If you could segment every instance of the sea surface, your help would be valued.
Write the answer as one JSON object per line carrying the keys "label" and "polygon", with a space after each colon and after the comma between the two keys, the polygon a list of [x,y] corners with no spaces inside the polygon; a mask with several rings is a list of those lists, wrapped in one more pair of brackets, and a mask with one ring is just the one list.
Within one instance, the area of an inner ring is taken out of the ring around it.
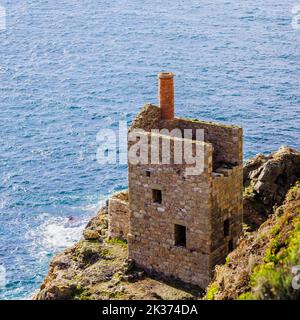
{"label": "sea surface", "polygon": [[97,144],[96,137],[99,130],[106,128],[116,129],[120,120],[130,122],[144,102],[157,103],[157,73],[161,71],[175,72],[176,115],[238,124],[244,127],[244,154],[245,160],[257,153],[268,153],[283,145],[300,148],[300,66],[300,29],[292,29],[292,8],[298,1],[280,0],[187,0],[183,1],[157,0],[59,0],[0,0],[0,4],[6,11],[6,30],[0,30],[0,277],[6,274],[6,285],[0,281],[0,299],[28,299],[39,287],[47,271],[51,257],[80,238],[83,227],[108,195],[127,186],[126,165],[101,165],[96,160]]}

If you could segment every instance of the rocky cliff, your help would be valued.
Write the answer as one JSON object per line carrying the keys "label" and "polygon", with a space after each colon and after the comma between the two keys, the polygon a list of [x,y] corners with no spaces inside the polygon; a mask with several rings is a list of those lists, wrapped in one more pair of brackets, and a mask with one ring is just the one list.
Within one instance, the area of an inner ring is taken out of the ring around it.
{"label": "rocky cliff", "polygon": [[274,211],[274,207],[281,205],[289,188],[300,178],[300,153],[292,148],[286,147],[281,147],[279,150],[269,155],[265,155],[259,154],[245,164],[244,169],[244,185],[245,189],[244,194],[244,221],[250,228],[254,230],[266,220],[269,215]]}
{"label": "rocky cliff", "polygon": [[104,206],[98,213],[96,217],[91,220],[83,232],[83,237],[77,244],[54,257],[50,264],[49,271],[39,291],[34,297],[34,299],[41,300],[54,300],[77,299],[81,300],[92,299],[100,300],[105,299],[194,299],[200,297],[203,293],[197,288],[186,285],[177,281],[166,282],[162,279],[150,277],[141,270],[136,268],[131,260],[127,260],[127,246],[126,242],[119,239],[109,239],[106,237],[107,231],[108,217],[107,206]]}
{"label": "rocky cliff", "polygon": [[[207,290],[205,299],[277,299],[286,298],[290,299],[299,298],[299,291],[292,288],[293,279],[292,268],[300,264],[299,258],[300,240],[300,184],[296,182],[300,179],[300,152],[284,146],[271,155],[258,155],[246,163],[244,169],[244,209],[245,231],[236,249],[227,256],[225,265],[216,267],[215,278]],[[117,239],[107,239],[107,208],[105,205],[89,223],[83,233],[83,237],[77,244],[54,257],[50,264],[49,271],[39,291],[34,298],[39,300],[50,299],[197,299],[202,297],[204,293],[200,289],[175,280],[166,280],[161,278],[151,277],[135,267],[132,261],[127,259],[127,243]]]}

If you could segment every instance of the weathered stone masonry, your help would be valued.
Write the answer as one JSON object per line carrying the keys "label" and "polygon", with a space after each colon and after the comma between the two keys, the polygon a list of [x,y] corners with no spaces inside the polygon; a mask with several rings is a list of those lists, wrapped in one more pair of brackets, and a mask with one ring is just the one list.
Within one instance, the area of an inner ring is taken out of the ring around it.
{"label": "weathered stone masonry", "polygon": [[[127,237],[129,248],[129,257],[133,259],[137,265],[148,271],[159,273],[168,277],[174,277],[186,282],[198,285],[203,288],[207,286],[211,278],[214,266],[224,260],[229,251],[233,249],[242,230],[242,129],[239,127],[194,120],[175,118],[172,115],[174,109],[172,92],[167,100],[160,96],[160,101],[164,101],[164,118],[160,108],[153,105],[146,105],[138,115],[131,126],[130,130],[137,128],[146,130],[145,135],[152,139],[151,129],[204,129],[204,141],[197,141],[193,136],[193,144],[202,146],[204,158],[204,171],[199,175],[185,175],[186,168],[192,165],[186,163],[178,164],[146,164],[128,165],[129,198],[127,202],[112,198],[109,203],[110,227],[111,236],[118,236]],[[180,139],[158,133],[159,139],[171,141],[171,160],[174,153],[174,139]],[[166,88],[170,83],[159,93],[166,95]],[[149,154],[151,154],[151,146],[149,141]],[[163,79],[169,79],[165,73]],[[168,100],[171,105],[168,112]],[[127,148],[132,147],[130,141]]]}
{"label": "weathered stone masonry", "polygon": [[109,231],[109,237],[115,237],[123,239],[127,239],[127,236],[129,232],[129,224],[130,216],[129,212],[128,193],[126,192],[121,192],[116,194],[110,198],[108,203]]}

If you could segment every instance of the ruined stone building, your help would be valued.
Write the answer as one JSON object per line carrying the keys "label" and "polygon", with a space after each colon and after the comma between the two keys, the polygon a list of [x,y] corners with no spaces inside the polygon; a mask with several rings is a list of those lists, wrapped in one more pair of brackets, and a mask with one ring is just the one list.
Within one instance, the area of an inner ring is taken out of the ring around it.
{"label": "ruined stone building", "polygon": [[[228,253],[233,249],[242,230],[243,205],[242,200],[242,128],[236,126],[174,117],[174,86],[172,73],[160,73],[158,77],[159,83],[159,107],[148,104],[143,107],[133,122],[129,132],[136,128],[145,130],[141,134],[149,137],[149,141],[154,138],[159,140],[161,149],[162,141],[170,142],[171,162],[166,164],[161,159],[156,163],[140,163],[136,164],[128,163],[128,180],[129,184],[128,197],[124,194],[116,195],[109,200],[109,232],[112,237],[122,237],[128,240],[128,253],[138,266],[149,272],[154,272],[205,288],[209,282],[215,265],[223,262]],[[197,145],[201,146],[203,161],[203,170],[201,174],[187,175],[185,170],[192,165],[184,161],[178,165],[173,159],[176,141],[185,139],[160,132],[151,134],[151,129],[178,129],[182,131],[186,129],[193,129],[192,143],[194,152]],[[199,141],[194,133],[195,129],[204,129],[204,141]],[[132,147],[132,142],[128,142],[128,148]],[[151,155],[151,142],[148,146]]]}

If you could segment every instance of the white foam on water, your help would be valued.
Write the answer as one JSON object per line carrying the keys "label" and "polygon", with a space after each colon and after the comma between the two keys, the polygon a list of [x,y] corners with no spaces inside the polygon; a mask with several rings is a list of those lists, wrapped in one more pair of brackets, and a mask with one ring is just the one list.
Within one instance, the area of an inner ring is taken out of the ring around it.
{"label": "white foam on water", "polygon": [[41,244],[47,249],[58,249],[67,247],[73,244],[78,241],[81,236],[85,223],[78,226],[72,226],[68,224],[68,220],[62,219],[57,219],[56,221],[52,221],[51,220],[43,224],[38,228],[42,236],[41,240]]}
{"label": "white foam on water", "polygon": [[[25,236],[27,238],[33,239],[33,254],[41,260],[49,254],[55,253],[76,243],[82,236],[83,230],[90,219],[95,216],[98,210],[104,205],[105,201],[101,199],[99,202],[94,204],[73,208],[78,210],[87,212],[86,216],[82,217],[60,217],[54,216],[48,213],[44,213],[40,214],[39,218],[42,222],[37,228],[29,230]],[[37,246],[39,250],[36,250]]]}
{"label": "white foam on water", "polygon": [[0,209],[4,209],[5,206],[7,202],[7,200],[3,198],[0,198]]}
{"label": "white foam on water", "polygon": [[2,265],[0,265],[0,289],[3,289],[6,285],[6,268]]}
{"label": "white foam on water", "polygon": [[47,255],[55,253],[72,245],[78,241],[82,237],[82,232],[89,218],[85,219],[71,220],[66,217],[54,217],[49,214],[45,213],[41,215],[43,222],[36,228],[28,231],[25,236],[27,239],[32,238],[32,254],[40,260],[43,260]]}
{"label": "white foam on water", "polygon": [[5,173],[3,176],[2,180],[4,185],[10,181],[11,177],[11,173]]}

